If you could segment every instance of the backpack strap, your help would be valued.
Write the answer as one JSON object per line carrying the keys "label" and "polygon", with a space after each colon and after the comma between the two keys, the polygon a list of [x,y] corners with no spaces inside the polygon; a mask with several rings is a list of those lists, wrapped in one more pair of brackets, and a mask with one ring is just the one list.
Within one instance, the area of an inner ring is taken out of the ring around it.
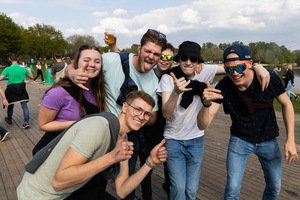
{"label": "backpack strap", "polygon": [[129,53],[125,52],[121,52],[119,53],[122,65],[122,67],[125,77],[124,81],[120,89],[120,94],[116,101],[118,105],[122,106],[123,102],[125,102],[126,98],[126,96],[129,92],[133,91],[138,90],[138,88],[134,81],[132,80],[130,76],[129,59]]}
{"label": "backpack strap", "polygon": [[[101,116],[107,119],[109,123],[109,127],[111,136],[111,141],[110,146],[108,150],[108,152],[112,150],[115,146],[117,141],[120,128],[120,126],[119,121],[117,117],[111,113],[106,112],[104,113],[100,113],[88,115],[72,124],[43,148],[36,153],[31,161],[27,164],[25,166],[26,171],[33,174],[47,158],[65,133],[66,132],[74,125],[80,121],[85,119],[89,117],[97,116]],[[115,169],[114,170],[114,171],[119,169],[119,167],[113,165],[114,167],[107,168],[111,170],[111,168]]]}

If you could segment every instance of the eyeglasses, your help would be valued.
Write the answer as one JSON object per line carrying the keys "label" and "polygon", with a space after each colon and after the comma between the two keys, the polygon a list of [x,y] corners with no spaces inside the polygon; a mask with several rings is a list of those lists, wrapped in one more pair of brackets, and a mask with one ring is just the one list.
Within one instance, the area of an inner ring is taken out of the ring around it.
{"label": "eyeglasses", "polygon": [[198,62],[198,58],[187,56],[181,56],[180,59],[185,62],[186,61],[189,59],[192,63],[194,63]]}
{"label": "eyeglasses", "polygon": [[129,106],[133,108],[133,113],[135,116],[139,116],[143,114],[144,119],[147,120],[151,119],[153,116],[151,112],[144,111],[143,109],[139,108],[137,108],[133,106],[128,103],[127,103]]}
{"label": "eyeglasses", "polygon": [[233,74],[234,73],[234,69],[237,73],[242,73],[246,68],[247,62],[249,61],[244,62],[246,63],[236,65],[232,65],[226,66],[224,65],[225,72],[229,74]]}
{"label": "eyeglasses", "polygon": [[153,33],[159,35],[159,37],[164,38],[162,39],[166,39],[166,35],[160,32],[153,29],[148,29],[148,31],[146,32]]}
{"label": "eyeglasses", "polygon": [[159,58],[163,60],[165,57],[168,61],[172,61],[173,60],[173,56],[171,55],[167,55],[161,54],[161,58]]}

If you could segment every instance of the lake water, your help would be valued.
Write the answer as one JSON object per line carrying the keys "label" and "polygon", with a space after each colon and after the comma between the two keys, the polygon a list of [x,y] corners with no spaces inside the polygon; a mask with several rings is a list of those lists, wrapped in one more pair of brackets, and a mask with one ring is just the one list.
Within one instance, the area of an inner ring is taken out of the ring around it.
{"label": "lake water", "polygon": [[300,89],[300,66],[296,67],[293,68],[295,79],[294,78],[295,88],[296,88]]}

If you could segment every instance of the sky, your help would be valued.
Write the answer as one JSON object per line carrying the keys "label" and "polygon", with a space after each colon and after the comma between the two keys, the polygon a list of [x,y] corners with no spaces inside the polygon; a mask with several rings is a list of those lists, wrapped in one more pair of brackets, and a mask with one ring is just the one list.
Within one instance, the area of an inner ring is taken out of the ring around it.
{"label": "sky", "polygon": [[105,29],[110,28],[116,29],[117,42],[119,49],[130,48],[132,44],[139,44],[142,35],[149,29],[155,29],[167,35],[167,40],[177,48],[184,41],[188,40],[196,42],[202,46],[203,43],[210,42],[215,44],[226,43],[231,43],[235,41],[241,41],[246,45],[252,42],[257,42],[262,41],[267,43],[274,42],[280,46],[283,45],[292,51],[300,48],[300,0],[294,0],[184,0],[153,0],[149,1],[137,0],[47,0],[43,1],[39,0],[0,0],[0,11],[13,19],[14,22],[26,28],[38,24],[44,24],[54,26],[56,30],[60,30],[65,38],[74,34],[94,36],[101,46],[106,46],[103,40]]}

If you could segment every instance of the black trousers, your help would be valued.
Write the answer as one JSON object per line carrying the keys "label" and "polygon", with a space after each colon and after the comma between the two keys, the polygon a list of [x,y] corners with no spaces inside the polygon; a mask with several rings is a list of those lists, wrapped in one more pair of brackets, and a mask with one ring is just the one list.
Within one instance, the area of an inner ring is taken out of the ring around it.
{"label": "black trousers", "polygon": [[44,81],[43,74],[42,75],[42,70],[38,69],[37,71],[37,75],[34,79],[34,82],[39,76],[40,74],[41,76],[42,81]]}

